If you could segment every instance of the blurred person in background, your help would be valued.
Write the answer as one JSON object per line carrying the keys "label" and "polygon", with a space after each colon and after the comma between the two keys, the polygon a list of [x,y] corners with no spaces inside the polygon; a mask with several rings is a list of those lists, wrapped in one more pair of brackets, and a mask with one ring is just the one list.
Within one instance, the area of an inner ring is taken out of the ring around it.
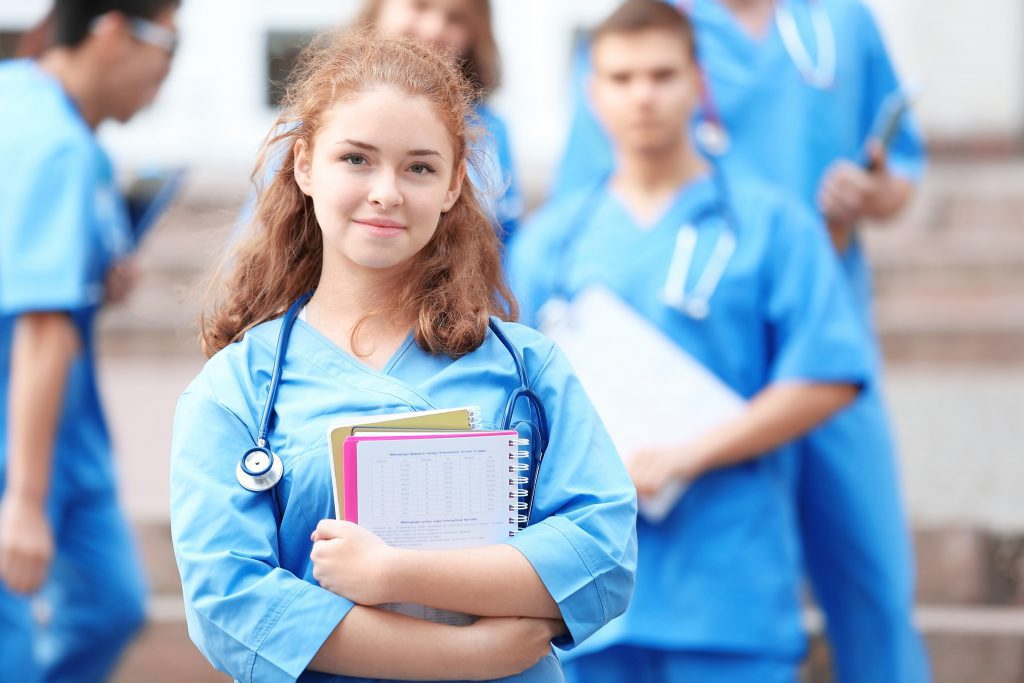
{"label": "blurred person in background", "polygon": [[487,103],[487,98],[499,87],[501,75],[499,53],[491,25],[492,12],[489,0],[366,0],[356,20],[357,27],[373,25],[386,33],[410,36],[442,49],[461,62],[463,73],[479,94],[473,111],[486,135],[476,142],[479,168],[469,176],[501,230],[500,235],[505,243],[515,230],[523,207],[523,199],[515,179],[509,136],[505,123]]}
{"label": "blurred person in background", "polygon": [[[903,91],[879,29],[867,7],[859,0],[680,0],[677,4],[692,17],[704,79],[703,127],[724,169],[775,182],[821,214],[837,248],[866,329],[873,335],[870,270],[856,231],[867,222],[894,219],[907,204],[926,164],[923,142],[914,120],[907,115],[889,120]],[[912,622],[914,595],[914,560],[900,487],[895,447],[882,394],[880,358],[871,381],[856,402],[807,436],[787,464],[798,501],[806,568],[817,599],[824,612],[835,668],[841,683],[920,683],[931,679],[925,648]],[[580,86],[569,140],[553,191],[555,196],[596,183],[613,165],[612,149]],[[579,83],[589,68],[582,47],[575,64]]]}
{"label": "blurred person in background", "polygon": [[[789,444],[854,399],[871,372],[871,346],[820,221],[800,203],[749,177],[723,171],[702,156],[683,122],[690,119],[700,100],[700,77],[691,25],[683,14],[659,0],[629,0],[596,29],[591,50],[594,66],[590,91],[594,107],[612,141],[616,163],[601,180],[549,202],[519,231],[510,248],[509,273],[524,322],[546,329],[559,298],[569,306],[568,320],[583,313],[572,305],[597,287],[612,293],[653,328],[747,402],[738,415],[689,441],[623,454],[639,495],[652,497],[673,481],[689,481],[689,487],[664,520],[637,519],[639,550],[635,596],[626,613],[565,656],[567,679],[580,682],[793,682],[806,651],[800,604],[801,564],[792,493],[785,485],[780,461]],[[644,336],[640,324],[623,335]],[[621,382],[649,380],[622,375]]]}
{"label": "blurred person in background", "polygon": [[[58,0],[48,21],[53,34],[37,59],[16,59],[0,64],[0,156],[6,161],[0,173],[0,629],[0,656],[6,681],[104,681],[144,619],[144,579],[132,537],[117,502],[110,441],[96,384],[94,326],[103,304],[123,301],[136,278],[128,257],[133,237],[110,159],[97,140],[95,129],[106,120],[126,121],[153,100],[169,69],[176,41],[175,18],[178,0]],[[35,598],[47,605],[45,623],[36,623]]]}

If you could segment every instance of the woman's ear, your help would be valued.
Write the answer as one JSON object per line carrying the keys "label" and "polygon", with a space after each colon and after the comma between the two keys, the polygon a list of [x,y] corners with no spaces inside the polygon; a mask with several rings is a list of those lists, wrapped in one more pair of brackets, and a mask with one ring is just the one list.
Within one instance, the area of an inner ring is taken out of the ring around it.
{"label": "woman's ear", "polygon": [[446,193],[445,200],[442,206],[442,213],[449,211],[455,204],[461,193],[467,170],[465,161],[463,161],[452,175],[450,186]]}
{"label": "woman's ear", "polygon": [[312,196],[312,152],[307,145],[304,139],[299,138],[295,143],[293,149],[294,156],[293,171],[296,183],[302,192],[308,196]]}

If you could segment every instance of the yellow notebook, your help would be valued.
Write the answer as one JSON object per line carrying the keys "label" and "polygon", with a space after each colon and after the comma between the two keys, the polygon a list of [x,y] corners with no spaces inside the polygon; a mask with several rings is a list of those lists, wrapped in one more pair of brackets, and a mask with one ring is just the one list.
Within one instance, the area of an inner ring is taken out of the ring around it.
{"label": "yellow notebook", "polygon": [[328,428],[328,441],[335,513],[337,519],[343,519],[344,503],[344,442],[358,428],[374,427],[399,428],[421,430],[474,430],[480,426],[479,408],[474,406],[466,406],[457,408],[422,411],[385,415],[369,415],[341,418],[332,422]]}

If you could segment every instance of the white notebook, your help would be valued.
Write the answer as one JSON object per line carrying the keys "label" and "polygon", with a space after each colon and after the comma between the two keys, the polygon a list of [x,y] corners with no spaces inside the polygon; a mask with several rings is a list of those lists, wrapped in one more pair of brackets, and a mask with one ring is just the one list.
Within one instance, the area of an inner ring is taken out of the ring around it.
{"label": "white notebook", "polygon": [[[592,287],[580,293],[560,314],[543,315],[541,331],[556,342],[568,358],[622,457],[627,459],[641,447],[686,444],[711,429],[737,417],[745,411],[744,399],[617,296],[603,287]],[[678,482],[668,486],[656,495],[639,501],[640,513],[649,521],[658,522],[668,514],[685,491],[685,483]]]}

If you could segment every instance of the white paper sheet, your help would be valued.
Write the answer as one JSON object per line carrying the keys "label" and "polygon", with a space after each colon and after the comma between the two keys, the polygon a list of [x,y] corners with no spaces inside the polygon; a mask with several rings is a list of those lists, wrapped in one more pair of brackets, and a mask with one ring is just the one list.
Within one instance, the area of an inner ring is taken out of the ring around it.
{"label": "white paper sheet", "polygon": [[[621,456],[625,459],[642,447],[686,444],[709,430],[738,416],[745,410],[745,400],[613,293],[602,287],[591,287],[578,295],[561,315],[545,316],[541,330],[557,343],[567,356],[611,436]],[[682,482],[665,487],[658,495],[640,500],[640,513],[651,522],[661,521],[671,510],[686,489]]]}

